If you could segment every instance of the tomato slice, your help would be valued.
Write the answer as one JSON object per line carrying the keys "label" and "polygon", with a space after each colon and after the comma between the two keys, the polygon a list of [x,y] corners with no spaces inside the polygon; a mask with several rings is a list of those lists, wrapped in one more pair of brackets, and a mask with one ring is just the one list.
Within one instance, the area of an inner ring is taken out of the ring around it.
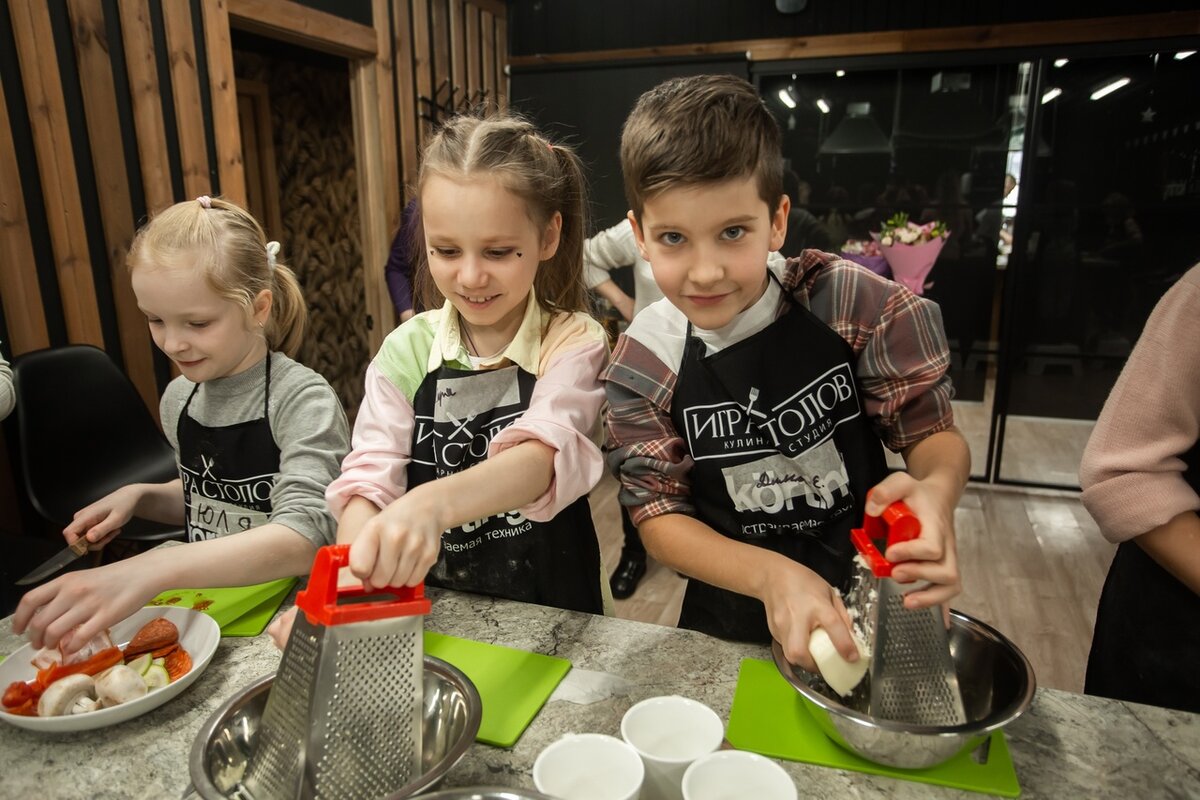
{"label": "tomato slice", "polygon": [[43,687],[47,687],[56,680],[69,675],[80,673],[90,675],[95,675],[112,666],[123,663],[124,658],[121,650],[116,647],[111,647],[97,653],[84,661],[64,666],[56,664],[47,670],[38,673],[38,681]]}
{"label": "tomato slice", "polygon": [[189,653],[181,648],[178,648],[166,656],[164,665],[172,682],[185,675],[191,670],[192,662]]}
{"label": "tomato slice", "polygon": [[9,709],[17,707],[34,697],[34,692],[32,688],[28,683],[21,681],[16,681],[9,685],[3,694],[2,703],[5,708]]}

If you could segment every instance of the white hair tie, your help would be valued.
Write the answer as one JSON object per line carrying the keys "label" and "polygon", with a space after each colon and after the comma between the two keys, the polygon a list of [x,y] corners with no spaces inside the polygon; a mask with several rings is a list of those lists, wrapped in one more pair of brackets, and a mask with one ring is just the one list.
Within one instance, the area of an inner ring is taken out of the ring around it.
{"label": "white hair tie", "polygon": [[196,198],[196,200],[203,208],[208,209],[212,209],[211,197],[207,195],[202,195]]}
{"label": "white hair tie", "polygon": [[266,245],[267,261],[269,269],[272,273],[275,271],[276,263],[276,257],[280,250],[280,243],[276,241],[269,241]]}

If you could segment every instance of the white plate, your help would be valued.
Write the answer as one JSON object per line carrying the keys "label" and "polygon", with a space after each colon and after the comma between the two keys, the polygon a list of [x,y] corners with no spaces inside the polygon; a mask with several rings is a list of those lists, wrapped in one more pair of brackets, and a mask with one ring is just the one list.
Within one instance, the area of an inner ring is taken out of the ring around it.
{"label": "white plate", "polygon": [[[164,617],[176,625],[180,633],[179,642],[192,659],[192,668],[188,673],[164,687],[149,692],[140,698],[115,706],[86,713],[51,717],[21,716],[0,711],[0,718],[15,726],[48,733],[82,731],[113,725],[141,715],[169,701],[193,683],[206,668],[217,648],[220,638],[220,628],[210,616],[190,609],[160,606],[143,608],[110,629],[110,639],[118,646],[124,648],[136,633],[153,618]],[[27,644],[0,663],[0,692],[14,681],[30,681],[36,676],[36,671],[30,662],[36,652]]]}

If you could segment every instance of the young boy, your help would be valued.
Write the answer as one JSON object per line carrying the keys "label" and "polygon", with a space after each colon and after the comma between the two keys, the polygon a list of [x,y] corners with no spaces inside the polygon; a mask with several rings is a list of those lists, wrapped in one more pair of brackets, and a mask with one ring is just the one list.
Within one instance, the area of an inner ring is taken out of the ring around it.
{"label": "young boy", "polygon": [[[768,255],[783,243],[790,201],[782,192],[781,131],[752,86],[737,77],[708,75],[667,81],[641,97],[624,126],[620,155],[636,240],[666,298],[640,313],[617,344],[605,376],[609,401],[610,463],[622,481],[622,496],[652,557],[690,577],[679,624],[722,637],[753,641],[779,640],[791,662],[814,670],[807,646],[812,629],[823,626],[844,658],[858,658],[838,589],[845,584],[854,552],[848,531],[896,500],[903,499],[922,520],[921,538],[889,548],[897,580],[927,582],[905,601],[912,608],[943,604],[960,591],[952,514],[969,476],[969,448],[953,425],[947,347],[937,306],[857,265],[811,249],[790,260]],[[880,441],[903,454],[908,471],[888,476]]]}

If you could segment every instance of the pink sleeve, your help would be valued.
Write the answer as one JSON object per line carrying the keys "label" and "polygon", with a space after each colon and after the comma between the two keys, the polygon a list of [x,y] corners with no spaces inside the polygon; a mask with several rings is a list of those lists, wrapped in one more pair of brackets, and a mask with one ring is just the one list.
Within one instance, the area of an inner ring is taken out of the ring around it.
{"label": "pink sleeve", "polygon": [[1200,497],[1184,476],[1187,465],[1182,458],[1200,437],[1200,267],[1195,267],[1167,292],[1152,312],[1097,421],[1082,458],[1080,470],[1081,500],[1107,539],[1114,542],[1126,541],[1163,525],[1182,512],[1200,510]]}
{"label": "pink sleeve", "polygon": [[600,478],[603,468],[603,456],[591,436],[597,428],[604,392],[599,376],[607,361],[608,351],[605,341],[594,341],[573,348],[553,359],[535,385],[529,407],[518,420],[495,437],[490,445],[489,458],[523,441],[536,440],[556,450],[554,461],[554,476],[546,493],[532,503],[518,510],[528,519],[541,522],[548,521],[564,508],[590,491]]}
{"label": "pink sleeve", "polygon": [[407,490],[406,471],[411,459],[411,443],[414,420],[414,412],[411,400],[372,364],[367,368],[364,399],[358,413],[353,433],[351,451],[343,461],[341,475],[327,487],[326,498],[331,513],[338,519],[352,496],[362,496],[381,509],[400,497]]}

